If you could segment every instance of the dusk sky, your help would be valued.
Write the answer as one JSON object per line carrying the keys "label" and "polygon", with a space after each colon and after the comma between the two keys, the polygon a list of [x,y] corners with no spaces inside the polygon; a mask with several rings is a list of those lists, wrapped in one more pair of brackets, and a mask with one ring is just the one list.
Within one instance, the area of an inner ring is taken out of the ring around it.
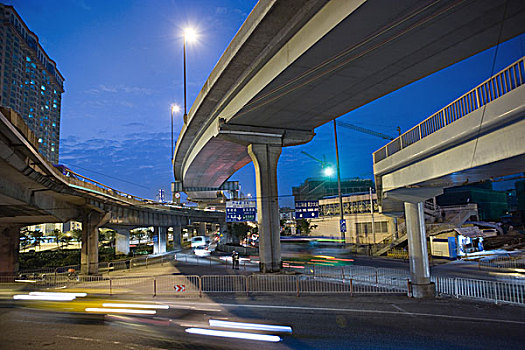
{"label": "dusk sky", "polygon": [[[189,25],[197,29],[199,40],[187,48],[188,76],[188,110],[218,60],[256,3],[256,0],[152,0],[144,1],[112,0],[17,0],[6,2],[14,7],[31,30],[37,34],[43,47],[66,79],[62,103],[60,162],[78,172],[117,189],[142,197],[154,199],[160,187],[168,193],[173,176],[171,165],[170,103],[183,104],[182,30]],[[488,50],[340,117],[343,121],[395,136],[397,125],[404,132],[507,65],[525,55],[525,34],[498,47],[495,68],[493,64],[495,49]],[[335,164],[335,154],[332,123],[316,128],[316,136],[310,144],[283,149],[278,168],[280,206],[292,206],[291,187],[299,185],[307,178],[321,175],[320,164],[300,153],[304,151]],[[386,144],[386,140],[339,127],[341,177],[372,177],[371,153]],[[231,178],[240,181],[243,193],[255,193],[255,178],[253,165],[249,164]],[[175,117],[175,140],[182,125],[182,114]]]}

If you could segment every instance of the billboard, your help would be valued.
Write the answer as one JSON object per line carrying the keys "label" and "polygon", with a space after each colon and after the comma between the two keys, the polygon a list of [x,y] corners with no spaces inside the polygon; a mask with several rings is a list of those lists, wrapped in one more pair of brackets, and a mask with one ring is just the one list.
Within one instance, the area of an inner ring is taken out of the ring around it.
{"label": "billboard", "polygon": [[317,201],[296,201],[295,204],[295,215],[296,219],[308,219],[315,218],[319,217],[319,202]]}
{"label": "billboard", "polygon": [[226,222],[235,222],[256,221],[256,212],[257,212],[255,200],[241,200],[239,201],[230,201],[226,203]]}

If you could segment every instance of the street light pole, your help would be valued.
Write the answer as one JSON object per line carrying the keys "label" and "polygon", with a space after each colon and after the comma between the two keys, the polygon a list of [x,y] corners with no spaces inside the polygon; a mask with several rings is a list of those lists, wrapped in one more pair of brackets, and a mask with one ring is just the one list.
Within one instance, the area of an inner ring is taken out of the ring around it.
{"label": "street light pole", "polygon": [[170,107],[171,115],[171,161],[173,165],[174,146],[173,129],[173,116],[174,106],[172,106]]}
{"label": "street light pole", "polygon": [[[335,119],[333,120],[334,132],[335,143],[336,155],[337,179],[338,183],[338,193],[340,212],[340,224],[341,226],[344,220],[344,215],[342,198],[341,189],[340,166],[339,157],[337,132],[336,121]],[[340,227],[341,238],[342,239],[344,246],[346,243],[345,234],[344,230],[341,229],[343,227]]]}
{"label": "street light pole", "polygon": [[183,45],[183,60],[184,80],[184,115],[183,117],[184,123],[187,123],[187,111],[186,84],[186,39],[187,35],[185,32],[184,36]]}
{"label": "street light pole", "polygon": [[186,46],[187,42],[191,42],[196,40],[197,35],[193,28],[186,28],[183,33],[183,65],[184,93],[184,115],[183,119],[185,124],[188,122],[187,118],[187,92],[186,71]]}

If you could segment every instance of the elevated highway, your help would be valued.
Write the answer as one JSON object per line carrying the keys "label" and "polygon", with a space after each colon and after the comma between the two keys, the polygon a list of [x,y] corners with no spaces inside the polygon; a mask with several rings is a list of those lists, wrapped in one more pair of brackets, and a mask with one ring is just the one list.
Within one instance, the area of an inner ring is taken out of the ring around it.
{"label": "elevated highway", "polygon": [[156,251],[161,252],[166,249],[166,233],[168,227],[173,227],[175,240],[180,243],[181,228],[192,222],[207,222],[219,224],[224,222],[224,212],[170,206],[139,198],[115,190],[68,170],[62,173],[41,156],[37,150],[38,141],[19,115],[8,109],[0,108],[0,274],[12,274],[17,268],[20,228],[27,225],[51,222],[64,222],[72,220],[82,221],[82,272],[92,274],[97,273],[98,263],[98,227],[104,226],[113,228],[117,231],[119,240],[124,240],[124,253],[129,252],[129,228],[154,226],[159,236],[157,242]]}
{"label": "elevated highway", "polygon": [[430,284],[423,205],[424,201],[443,193],[442,189],[518,173],[525,171],[525,73],[524,58],[521,58],[431,116],[374,153],[374,171],[378,196],[383,214],[401,215],[405,213],[408,237],[412,278],[416,291],[419,287],[423,296]]}
{"label": "elevated highway", "polygon": [[260,0],[214,68],[191,108],[177,141],[173,164],[175,177],[192,200],[203,201],[216,197],[216,192],[201,189],[218,187],[241,167],[253,160],[256,171],[261,271],[279,271],[280,265],[279,228],[277,182],[277,164],[282,147],[306,143],[312,139],[316,127],[410,83],[513,37],[525,32],[525,2],[517,0],[466,0],[420,1],[310,0],[282,1]]}

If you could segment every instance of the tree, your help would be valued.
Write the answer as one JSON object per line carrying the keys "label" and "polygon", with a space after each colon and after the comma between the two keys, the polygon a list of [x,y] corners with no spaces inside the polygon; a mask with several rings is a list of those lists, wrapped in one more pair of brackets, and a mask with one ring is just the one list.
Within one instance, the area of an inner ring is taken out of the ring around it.
{"label": "tree", "polygon": [[73,238],[77,240],[79,242],[81,242],[82,238],[82,230],[78,229],[73,229],[71,232]]}
{"label": "tree", "polygon": [[286,236],[291,235],[291,229],[290,227],[286,225],[287,221],[286,219],[280,219],[281,235],[282,235]]}
{"label": "tree", "polygon": [[116,234],[116,232],[115,231],[110,229],[105,232],[106,238],[106,239],[110,241],[110,244],[111,248],[115,248]]}
{"label": "tree", "polygon": [[141,229],[138,229],[130,231],[131,238],[132,240],[136,240],[138,241],[137,246],[139,246],[141,242],[142,234],[143,236],[143,231]]}
{"label": "tree", "polygon": [[40,231],[30,231],[30,234],[34,242],[35,247],[36,246],[40,246],[41,240],[42,242],[43,233]]}
{"label": "tree", "polygon": [[31,233],[26,227],[20,230],[20,244],[22,249],[26,248],[31,242]]}
{"label": "tree", "polygon": [[233,243],[238,243],[247,236],[250,231],[251,231],[251,227],[247,224],[243,222],[240,222],[236,223],[232,223],[230,232],[231,232]]}
{"label": "tree", "polygon": [[309,220],[305,219],[297,219],[296,222],[297,227],[301,234],[307,235],[311,233],[311,230],[317,228],[318,225],[311,225],[311,223]]}
{"label": "tree", "polygon": [[59,246],[59,242],[61,239],[63,235],[63,233],[58,229],[54,229],[51,234],[55,238],[57,246],[58,248]]}

